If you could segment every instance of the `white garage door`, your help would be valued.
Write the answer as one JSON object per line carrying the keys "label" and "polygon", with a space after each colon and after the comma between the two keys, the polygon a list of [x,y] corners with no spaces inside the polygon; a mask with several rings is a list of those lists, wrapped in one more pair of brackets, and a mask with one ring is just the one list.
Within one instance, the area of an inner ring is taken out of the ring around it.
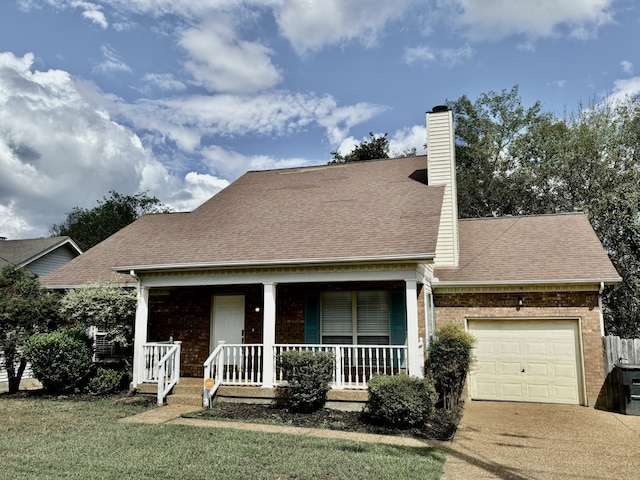
{"label": "white garage door", "polygon": [[575,404],[581,404],[581,378],[578,329],[578,322],[574,320],[468,320],[469,332],[477,339],[475,350],[475,362],[469,377],[471,394],[472,399]]}

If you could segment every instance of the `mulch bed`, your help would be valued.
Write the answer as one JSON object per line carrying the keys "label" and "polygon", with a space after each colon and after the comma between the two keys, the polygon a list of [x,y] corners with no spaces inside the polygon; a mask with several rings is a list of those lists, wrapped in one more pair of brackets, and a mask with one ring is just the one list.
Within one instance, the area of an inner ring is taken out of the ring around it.
{"label": "mulch bed", "polygon": [[215,402],[211,408],[196,412],[183,415],[183,417],[205,419],[222,419],[238,421],[288,425],[292,426],[312,428],[323,428],[337,430],[386,435],[407,436],[423,439],[440,440],[449,440],[453,437],[459,420],[459,416],[438,408],[425,425],[403,428],[386,425],[366,413],[360,412],[349,412],[326,409],[321,409],[315,412],[303,413],[292,411],[280,405],[249,404],[224,402]]}

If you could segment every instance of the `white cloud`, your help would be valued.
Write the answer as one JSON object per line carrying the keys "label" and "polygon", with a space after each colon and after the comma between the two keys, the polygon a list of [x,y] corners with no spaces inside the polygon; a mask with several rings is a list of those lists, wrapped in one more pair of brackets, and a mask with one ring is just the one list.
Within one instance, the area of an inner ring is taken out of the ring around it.
{"label": "white cloud", "polygon": [[309,51],[318,50],[328,45],[333,45],[347,41],[356,40],[361,42],[365,45],[371,45],[375,44],[383,29],[390,22],[401,17],[414,0],[396,0],[392,2],[385,0],[283,0],[274,6],[274,13],[282,34],[289,40],[296,51],[301,54]]}
{"label": "white cloud", "polygon": [[342,142],[342,141],[352,127],[370,119],[386,110],[386,107],[367,103],[359,103],[355,105],[333,108],[324,115],[319,116],[317,123],[326,128],[328,138],[331,144],[336,145]]}
{"label": "white cloud", "polygon": [[310,160],[305,160],[300,158],[278,159],[263,155],[247,156],[237,152],[227,150],[216,145],[211,145],[201,152],[205,159],[205,163],[213,173],[219,176],[233,180],[250,170],[260,170],[303,166],[311,164]]}
{"label": "white cloud", "polygon": [[71,2],[71,4],[74,7],[83,9],[82,17],[89,19],[93,23],[99,26],[105,30],[109,25],[104,14],[101,10],[101,7],[93,3],[82,1]]}
{"label": "white cloud", "polygon": [[113,50],[106,46],[102,46],[102,52],[105,59],[100,63],[94,67],[93,71],[96,72],[110,73],[113,72],[132,72],[131,68],[124,62],[123,62]]}
{"label": "white cloud", "polygon": [[430,47],[422,45],[415,47],[410,47],[405,49],[404,59],[406,63],[410,64],[419,63],[430,63],[436,61],[438,57],[437,51]]}
{"label": "white cloud", "polygon": [[30,231],[30,227],[28,221],[19,214],[16,210],[14,201],[10,201],[6,204],[0,203],[0,236],[10,239],[16,239],[23,238],[23,233]]}
{"label": "white cloud", "polygon": [[182,91],[186,89],[186,85],[182,82],[175,79],[174,75],[168,74],[150,73],[143,77],[144,81],[145,81],[156,86],[160,89],[164,91]]}
{"label": "white cloud", "polygon": [[457,22],[471,38],[497,40],[512,35],[523,35],[534,38],[547,37],[563,32],[577,38],[585,38],[594,34],[597,29],[613,20],[612,7],[615,0],[548,0],[526,1],[500,0],[456,0],[451,7],[451,13]]}
{"label": "white cloud", "polygon": [[613,91],[609,97],[611,100],[618,101],[622,101],[629,96],[636,97],[640,95],[640,75],[635,77],[624,79],[619,79],[614,81],[614,86]]}
{"label": "white cloud", "polygon": [[182,150],[192,152],[198,148],[203,135],[220,135],[237,136],[254,134],[279,136],[292,133],[313,125],[318,125],[325,128],[329,142],[337,145],[353,126],[368,120],[385,109],[381,106],[364,103],[348,106],[338,106],[330,95],[319,96],[308,94],[275,91],[254,96],[222,95],[203,96],[199,95],[142,101],[134,105],[116,101],[112,108],[133,124],[135,128],[155,132],[177,143]]}
{"label": "white cloud", "polygon": [[566,80],[555,80],[547,83],[546,86],[554,87],[559,88],[561,89],[565,87],[566,83]]}
{"label": "white cloud", "polygon": [[174,211],[191,211],[206,201],[214,195],[229,185],[228,181],[209,174],[202,174],[195,172],[188,172],[184,178],[184,189],[176,195],[168,197],[165,203],[168,206]]}
{"label": "white cloud", "polygon": [[196,27],[188,29],[182,33],[179,43],[189,54],[190,60],[185,63],[186,70],[194,77],[196,83],[211,91],[222,93],[253,93],[270,88],[278,84],[281,79],[280,71],[272,64],[270,57],[273,53],[270,49],[258,43],[245,41],[239,39],[233,27],[231,19],[223,16],[215,21],[208,21]]}
{"label": "white cloud", "polygon": [[66,72],[58,70],[38,71],[33,69],[34,54],[18,57],[9,52],[0,53],[0,172],[0,216],[13,219],[2,224],[12,238],[46,235],[50,225],[62,221],[74,206],[93,207],[96,201],[111,190],[126,194],[148,189],[162,200],[167,190],[179,191],[183,188],[181,179],[172,176],[142,145],[141,141],[135,133],[112,120],[103,97],[92,85],[75,80]]}
{"label": "white cloud", "polygon": [[621,66],[624,72],[625,73],[630,75],[633,71],[633,63],[629,61],[625,60],[624,60],[620,62],[621,64]]}
{"label": "white cloud", "polygon": [[389,139],[390,151],[390,155],[399,154],[403,153],[408,150],[415,148],[418,155],[422,155],[426,154],[425,146],[426,142],[426,125],[416,125],[411,127],[407,127],[396,131]]}
{"label": "white cloud", "polygon": [[[43,4],[63,10],[69,8],[76,8],[82,10],[82,16],[103,29],[108,28],[109,24],[102,10],[102,6],[97,3],[83,0],[18,0],[18,4],[23,10],[28,11],[35,8],[39,8]],[[97,0],[99,3],[101,0]]]}
{"label": "white cloud", "polygon": [[[109,24],[101,10],[102,5],[122,15],[128,13],[150,15],[154,17],[173,16],[183,18],[197,30],[211,20],[223,18],[235,22],[245,20],[249,11],[273,15],[281,33],[299,54],[319,50],[329,45],[337,45],[355,40],[366,46],[375,45],[391,22],[401,20],[411,6],[416,5],[425,10],[425,5],[419,0],[312,0],[100,0],[91,2],[80,0],[21,0],[21,5],[26,9],[42,4],[46,4],[61,9],[72,7],[83,9],[83,15],[104,28]],[[244,55],[264,60],[268,53],[259,43],[229,42],[213,34],[210,39],[215,43],[222,43],[224,49],[234,48],[241,50]],[[203,52],[197,44],[189,47],[195,53],[193,69],[211,67],[229,69],[231,65],[220,65],[209,51]],[[189,42],[199,43],[208,39],[203,30],[196,39],[188,38]]]}
{"label": "white cloud", "polygon": [[462,62],[467,59],[471,58],[473,51],[469,46],[454,48],[433,48],[421,45],[416,47],[406,48],[404,58],[405,62],[409,64],[414,64],[418,63],[424,65],[432,63],[437,63],[448,67],[452,67]]}

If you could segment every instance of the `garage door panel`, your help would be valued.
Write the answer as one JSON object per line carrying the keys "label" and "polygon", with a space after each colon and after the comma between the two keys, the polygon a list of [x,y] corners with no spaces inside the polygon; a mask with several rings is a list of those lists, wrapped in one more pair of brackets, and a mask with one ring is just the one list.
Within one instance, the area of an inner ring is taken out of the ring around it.
{"label": "garage door panel", "polygon": [[509,341],[501,341],[499,344],[499,349],[497,353],[503,355],[520,355],[522,352],[522,346],[520,340],[513,340]]}
{"label": "garage door panel", "polygon": [[499,390],[505,399],[512,400],[523,400],[523,386],[521,382],[511,382],[505,381],[501,383]]}
{"label": "garage door panel", "polygon": [[572,379],[576,377],[576,369],[574,364],[555,364],[553,367],[553,377],[557,379]]}
{"label": "garage door panel", "polygon": [[488,397],[494,397],[498,395],[498,386],[496,382],[480,382],[476,384],[476,389],[480,395]]}
{"label": "garage door panel", "polygon": [[470,376],[470,387],[472,398],[478,399],[522,401],[579,404],[581,388],[578,324],[576,320],[468,320],[469,330],[477,340],[474,356],[476,360]]}
{"label": "garage door panel", "polygon": [[495,361],[478,361],[475,365],[476,371],[482,375],[496,375],[498,371],[497,362]]}
{"label": "garage door panel", "polygon": [[541,377],[546,379],[549,377],[549,373],[550,369],[548,363],[543,363],[529,362],[526,364],[525,371],[526,375],[530,377],[534,376]]}
{"label": "garage door panel", "polygon": [[525,346],[525,354],[528,356],[548,356],[548,343],[540,341],[538,342],[526,341]]}
{"label": "garage door panel", "polygon": [[519,376],[521,372],[521,365],[520,361],[499,361],[499,369],[498,374],[505,377],[508,376]]}
{"label": "garage door panel", "polygon": [[551,400],[550,389],[549,385],[544,383],[529,383],[527,386],[527,392],[529,399],[536,401],[544,402],[548,402]]}
{"label": "garage door panel", "polygon": [[576,390],[573,385],[556,385],[554,388],[554,396],[558,401],[558,403],[579,403],[579,396]]}
{"label": "garage door panel", "polygon": [[573,359],[575,355],[575,346],[573,342],[554,342],[552,345],[552,355],[556,358],[562,358]]}

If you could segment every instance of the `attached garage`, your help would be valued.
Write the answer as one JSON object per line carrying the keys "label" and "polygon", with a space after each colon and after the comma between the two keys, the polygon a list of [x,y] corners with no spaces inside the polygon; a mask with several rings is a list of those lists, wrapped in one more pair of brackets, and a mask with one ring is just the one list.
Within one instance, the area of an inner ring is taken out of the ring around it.
{"label": "attached garage", "polygon": [[581,347],[579,331],[580,325],[577,319],[570,320],[528,319],[469,319],[467,323],[469,331],[477,340],[474,354],[475,360],[469,379],[471,399],[576,404],[585,404],[584,395]]}

